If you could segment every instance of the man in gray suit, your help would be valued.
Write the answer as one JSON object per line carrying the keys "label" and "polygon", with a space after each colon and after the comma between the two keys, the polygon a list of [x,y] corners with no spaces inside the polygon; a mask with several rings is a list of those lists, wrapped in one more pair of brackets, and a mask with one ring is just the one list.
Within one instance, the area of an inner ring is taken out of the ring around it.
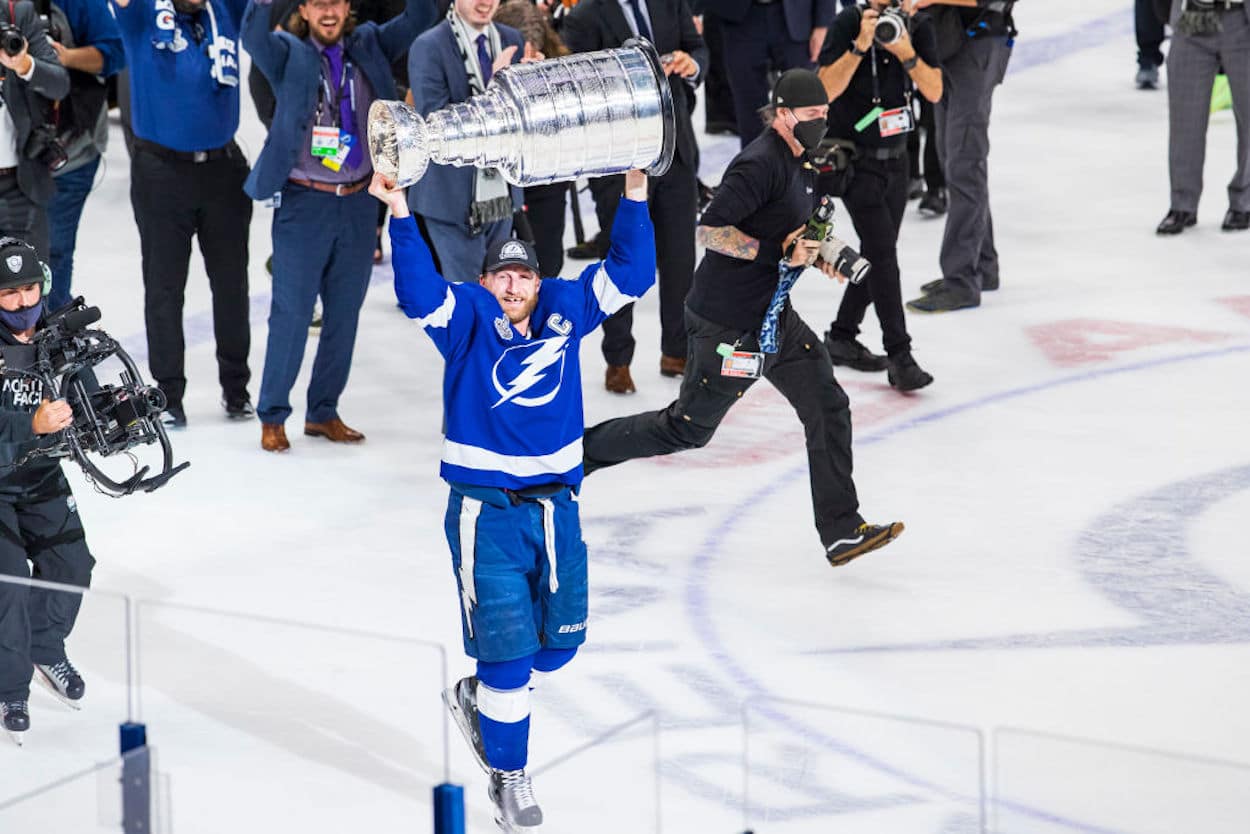
{"label": "man in gray suit", "polygon": [[[3,67],[3,80],[0,84],[0,184],[0,235],[23,239],[34,247],[43,261],[49,259],[49,231],[46,208],[55,191],[49,165],[55,150],[47,146],[47,139],[55,137],[55,130],[44,130],[49,104],[69,94],[69,73],[60,63],[48,39],[45,27],[30,3],[19,3],[14,7],[0,2],[0,21],[14,24],[27,41],[15,56],[0,49],[0,63]],[[10,8],[14,8],[14,19],[10,20]]]}
{"label": "man in gray suit", "polygon": [[783,71],[796,68],[813,69],[836,10],[835,0],[717,0],[705,3],[705,15],[716,16],[721,27],[726,66],[742,148],[747,145],[764,131],[764,124],[758,112],[769,100],[768,70]]}
{"label": "man in gray suit", "polygon": [[1229,207],[1221,227],[1227,232],[1250,229],[1250,118],[1250,7],[1245,0],[1173,0],[1169,21],[1174,33],[1168,59],[1170,210],[1155,231],[1161,235],[1176,235],[1197,223],[1197,209],[1203,186],[1203,171],[1212,84],[1222,62],[1228,79],[1238,136],[1236,173],[1228,186]]}

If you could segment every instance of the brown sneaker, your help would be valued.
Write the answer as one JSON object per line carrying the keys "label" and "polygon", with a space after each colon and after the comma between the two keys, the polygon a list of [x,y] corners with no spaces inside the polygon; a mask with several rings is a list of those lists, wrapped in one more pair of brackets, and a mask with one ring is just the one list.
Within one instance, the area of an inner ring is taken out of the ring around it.
{"label": "brown sneaker", "polygon": [[660,374],[667,377],[674,377],[683,376],[687,362],[686,358],[673,357],[662,354],[660,362]]}
{"label": "brown sneaker", "polygon": [[304,434],[309,436],[322,437],[335,443],[357,443],[365,440],[365,435],[345,425],[338,417],[319,423],[306,422],[304,428]]}
{"label": "brown sneaker", "polygon": [[270,452],[283,452],[289,450],[290,446],[286,436],[283,424],[276,424],[262,423],[262,434],[261,445],[264,450]]}
{"label": "brown sneaker", "polygon": [[636,393],[636,388],[632,379],[628,366],[618,366],[608,365],[605,374],[605,388],[610,392],[620,394]]}

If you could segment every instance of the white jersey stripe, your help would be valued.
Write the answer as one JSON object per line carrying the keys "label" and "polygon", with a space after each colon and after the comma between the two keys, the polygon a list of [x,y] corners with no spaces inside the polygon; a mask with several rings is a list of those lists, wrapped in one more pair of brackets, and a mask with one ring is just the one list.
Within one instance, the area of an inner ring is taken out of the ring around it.
{"label": "white jersey stripe", "polygon": [[469,469],[500,472],[517,477],[528,477],[550,474],[563,474],[573,469],[582,462],[582,438],[580,434],[574,441],[558,451],[545,455],[523,456],[501,454],[490,450],[448,440],[444,441],[442,460],[447,464]]}
{"label": "white jersey stripe", "polygon": [[476,603],[476,591],[474,574],[477,520],[482,508],[482,502],[463,495],[459,521],[460,543],[460,570],[459,574],[462,598],[468,636],[473,638],[472,610]]}
{"label": "white jersey stripe", "polygon": [[630,296],[622,293],[609,276],[606,269],[606,264],[601,263],[592,280],[592,289],[602,311],[608,315],[612,315],[627,305],[638,300],[638,296]]}
{"label": "white jersey stripe", "polygon": [[446,292],[445,300],[439,307],[426,316],[415,320],[417,324],[423,327],[429,327],[446,328],[454,312],[455,306],[455,297],[449,286]]}

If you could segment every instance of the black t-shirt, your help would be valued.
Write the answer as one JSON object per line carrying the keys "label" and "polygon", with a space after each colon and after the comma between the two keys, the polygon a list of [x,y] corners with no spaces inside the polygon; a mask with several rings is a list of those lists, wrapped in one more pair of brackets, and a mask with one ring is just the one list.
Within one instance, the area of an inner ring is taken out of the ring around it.
{"label": "black t-shirt", "polygon": [[733,226],[760,241],[760,251],[754,262],[738,259],[708,250],[695,273],[687,304],[694,313],[715,323],[747,333],[758,330],[777,287],[783,240],[810,218],[819,196],[815,193],[817,173],[803,156],[796,157],[786,141],[770,128],[740,152],[727,169],[713,199],[700,220],[700,225],[711,227]]}
{"label": "black t-shirt", "polygon": [[[888,50],[874,44],[853,75],[845,92],[830,104],[829,119],[829,136],[850,140],[867,147],[894,147],[907,143],[907,133],[881,138],[876,119],[862,132],[855,131],[855,125],[875,107],[874,96],[873,62],[877,68],[877,87],[880,91],[881,107],[886,110],[902,107],[908,103],[908,93],[919,95],[902,65]],[[831,65],[849,51],[860,31],[862,12],[861,7],[849,7],[838,14],[828,31],[818,62],[821,67]],[[928,14],[919,14],[911,19],[910,34],[914,48],[921,60],[933,67],[939,67],[936,31]]]}

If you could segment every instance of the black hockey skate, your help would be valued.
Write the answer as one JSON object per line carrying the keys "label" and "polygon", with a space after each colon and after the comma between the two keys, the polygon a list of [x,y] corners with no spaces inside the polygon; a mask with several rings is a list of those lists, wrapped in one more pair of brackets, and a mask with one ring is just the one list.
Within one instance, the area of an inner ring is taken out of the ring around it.
{"label": "black hockey skate", "polygon": [[5,730],[18,746],[22,746],[24,733],[29,729],[30,723],[27,701],[16,701],[0,702],[0,716]]}
{"label": "black hockey skate", "polygon": [[35,664],[35,677],[57,698],[73,709],[81,709],[80,702],[85,693],[85,683],[81,675],[69,661],[66,659],[53,664]]}
{"label": "black hockey skate", "polygon": [[476,696],[479,683],[475,675],[462,679],[442,693],[442,698],[448,710],[469,746],[478,764],[487,775],[492,775],[493,771],[487,762],[480,729]]}
{"label": "black hockey skate", "polygon": [[852,535],[838,540],[826,547],[826,556],[831,565],[836,567],[844,565],[858,557],[884,546],[900,536],[904,529],[904,523],[894,522],[888,525],[861,524]]}
{"label": "black hockey skate", "polygon": [[491,770],[488,794],[495,807],[495,820],[500,829],[508,834],[531,834],[540,830],[543,820],[542,812],[533,794],[532,781],[524,769],[509,771]]}

